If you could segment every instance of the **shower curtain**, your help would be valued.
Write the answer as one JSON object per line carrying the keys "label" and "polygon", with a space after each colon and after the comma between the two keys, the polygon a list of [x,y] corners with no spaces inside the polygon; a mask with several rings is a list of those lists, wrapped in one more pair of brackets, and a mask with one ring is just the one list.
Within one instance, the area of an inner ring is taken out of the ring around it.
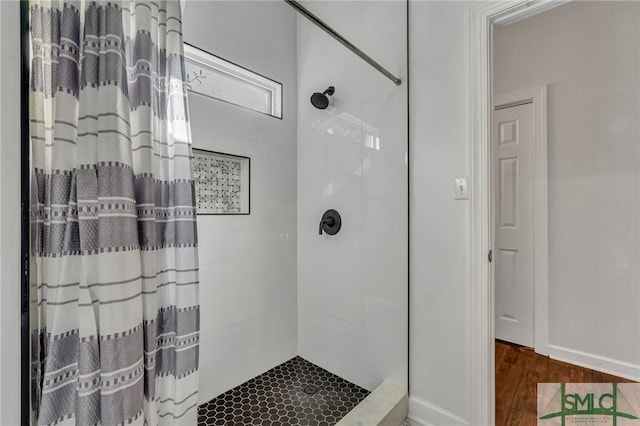
{"label": "shower curtain", "polygon": [[38,341],[35,366],[37,424],[149,424],[195,424],[197,411],[199,320],[196,216],[190,157],[191,153],[182,50],[181,13],[179,1],[30,1],[32,52],[30,107],[34,199],[32,229],[35,234],[35,249]]}

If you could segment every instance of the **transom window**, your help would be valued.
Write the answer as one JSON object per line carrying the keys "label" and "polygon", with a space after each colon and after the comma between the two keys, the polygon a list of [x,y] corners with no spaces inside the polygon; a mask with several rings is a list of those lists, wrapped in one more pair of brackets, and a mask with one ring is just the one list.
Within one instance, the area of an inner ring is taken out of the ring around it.
{"label": "transom window", "polygon": [[278,118],[282,118],[282,84],[195,47],[184,43],[186,82],[188,90],[201,95],[226,102]]}

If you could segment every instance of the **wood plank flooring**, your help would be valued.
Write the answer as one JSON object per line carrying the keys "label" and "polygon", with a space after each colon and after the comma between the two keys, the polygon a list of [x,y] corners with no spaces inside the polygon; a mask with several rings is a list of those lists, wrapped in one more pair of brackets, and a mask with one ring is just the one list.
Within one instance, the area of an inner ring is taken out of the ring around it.
{"label": "wood plank flooring", "polygon": [[548,382],[552,383],[609,382],[624,383],[632,381],[559,361],[537,354],[531,349],[496,340],[495,348],[496,376],[496,426],[535,426],[537,422],[537,383]]}

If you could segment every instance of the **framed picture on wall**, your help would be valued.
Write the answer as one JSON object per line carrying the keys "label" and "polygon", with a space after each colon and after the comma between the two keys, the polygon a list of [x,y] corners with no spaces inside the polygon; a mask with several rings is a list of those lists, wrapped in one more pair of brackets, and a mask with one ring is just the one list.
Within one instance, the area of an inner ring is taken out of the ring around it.
{"label": "framed picture on wall", "polygon": [[194,148],[192,164],[195,184],[196,212],[200,215],[250,215],[250,158]]}

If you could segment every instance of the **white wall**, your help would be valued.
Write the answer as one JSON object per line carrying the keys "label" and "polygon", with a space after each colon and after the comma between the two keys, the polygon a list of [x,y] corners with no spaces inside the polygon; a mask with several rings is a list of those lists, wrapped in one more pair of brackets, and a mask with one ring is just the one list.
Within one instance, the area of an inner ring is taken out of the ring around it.
{"label": "white wall", "polygon": [[1,256],[0,285],[0,346],[1,350],[0,371],[0,425],[18,425],[20,421],[20,241],[20,86],[20,53],[19,2],[4,2],[0,3],[0,50],[2,59],[0,65],[0,250]]}
{"label": "white wall", "polygon": [[410,415],[434,424],[463,424],[470,411],[469,391],[470,335],[469,298],[469,216],[468,201],[454,201],[453,176],[468,176],[468,131],[467,46],[466,13],[472,2],[411,1],[409,14],[411,95],[410,99],[411,165],[411,251],[410,255],[411,273]]}
{"label": "white wall", "polygon": [[[298,16],[298,285],[299,351],[301,356],[369,390],[386,380],[407,387],[407,166],[405,161],[407,148],[407,83],[398,87],[304,18]],[[400,78],[406,79],[406,2],[332,2],[305,2],[306,7]],[[339,210],[343,220],[342,230],[335,236],[317,235],[321,215],[329,208]],[[336,86],[331,107],[324,111],[313,108],[309,101],[312,92],[323,91],[330,85]]]}
{"label": "white wall", "polygon": [[[3,333],[2,332],[2,310],[2,291],[0,287],[0,342],[2,342]],[[4,74],[3,68],[2,55],[0,55],[0,83]],[[0,420],[2,420],[2,388],[0,385]],[[4,139],[2,131],[2,119],[0,115],[0,144]],[[2,222],[3,216],[2,212],[3,204],[0,196],[0,225]],[[0,374],[2,370],[2,355],[0,350]],[[2,7],[0,7],[0,24],[2,21]],[[0,262],[2,258],[2,246],[0,243]],[[2,153],[0,149],[0,166],[2,163]],[[0,173],[0,190],[2,187],[2,177]],[[0,46],[3,38],[3,34],[0,34]],[[0,88],[0,96],[4,93]],[[2,236],[1,229],[0,231],[0,242]]]}
{"label": "white wall", "polygon": [[638,142],[640,135],[640,2],[590,2],[571,3],[495,31],[494,80],[495,93],[499,94],[540,84],[548,84],[549,206],[549,293],[550,345],[564,349],[584,352],[594,357],[608,357],[615,361],[635,364],[640,378],[640,322],[637,315],[640,302],[640,270],[637,262],[640,257],[640,146]]}
{"label": "white wall", "polygon": [[296,31],[295,11],[282,2],[250,1],[246,2],[209,2],[187,1],[183,21],[184,41],[282,83],[284,96],[282,120],[193,94],[189,95],[193,147],[251,157],[251,214],[247,216],[199,216],[201,322],[200,401],[207,401],[221,393],[297,355],[296,276]]}
{"label": "white wall", "polygon": [[[411,145],[411,372],[410,415],[429,424],[440,425],[467,424],[471,412],[469,373],[470,357],[469,216],[468,201],[453,201],[453,176],[469,176],[469,99],[467,74],[468,65],[468,10],[477,2],[412,1],[410,5]],[[606,317],[625,322],[618,324],[625,333],[624,342],[611,342],[612,327],[604,329],[605,320],[589,343],[576,349],[596,351],[637,364],[640,342],[636,340],[638,323],[637,275],[638,183],[637,111],[629,123],[627,114],[619,114],[619,107],[606,102],[599,112],[612,120],[605,109],[613,108],[618,117],[614,124],[592,130],[602,140],[618,140],[614,132],[624,129],[633,143],[618,143],[609,150],[602,150],[605,144],[589,145],[588,152],[600,154],[597,162],[592,162],[574,149],[572,162],[564,172],[564,185],[578,185],[581,199],[591,192],[589,185],[604,189],[594,178],[605,181],[608,193],[594,213],[601,227],[606,222],[607,206],[619,206],[611,220],[625,220],[630,236],[617,234],[621,240],[614,253],[605,253],[596,263],[599,275],[608,269],[601,262],[616,264],[618,273],[627,270],[630,275],[611,278],[587,301],[574,286],[575,278],[584,273],[575,269],[576,255],[558,252],[574,270],[569,287],[553,297],[565,298],[556,310],[572,309],[581,322],[579,326],[591,331],[601,314],[593,309],[593,303],[605,303]],[[637,71],[638,49],[635,35],[636,50],[617,45],[614,51],[628,51],[628,58],[604,59],[590,65],[604,76],[607,68],[624,73]],[[610,22],[605,26],[591,26],[593,35],[582,31],[579,35],[592,39],[595,43],[583,57],[583,68],[573,79],[582,80],[588,55],[601,50],[600,40],[614,38],[621,42],[619,30]],[[558,318],[552,317],[552,338],[574,345],[577,337],[584,338],[577,325],[558,323]],[[603,236],[600,229],[594,229],[589,239],[583,236],[581,253],[590,248],[596,251]],[[615,92],[630,106],[637,108],[637,77],[634,86]],[[614,189],[612,183],[624,176],[635,181],[628,186],[632,194],[625,200],[619,194],[627,184]],[[567,51],[558,46],[555,59],[556,69],[565,63]],[[575,40],[576,34],[568,32],[548,44]],[[571,227],[577,226],[587,212],[580,206],[580,210]],[[575,291],[573,302],[568,299],[567,289]],[[615,301],[610,295],[617,290],[623,291]],[[586,307],[576,311],[576,301],[584,303]],[[576,134],[586,140],[585,130],[579,129]],[[615,163],[619,166],[617,174],[610,174]],[[550,194],[552,204],[560,194]],[[550,153],[554,156],[553,143],[550,139]],[[628,19],[637,19],[638,13],[634,12]],[[555,102],[552,91],[549,102]],[[631,250],[625,254],[620,247]],[[618,226],[607,224],[606,229]]]}

